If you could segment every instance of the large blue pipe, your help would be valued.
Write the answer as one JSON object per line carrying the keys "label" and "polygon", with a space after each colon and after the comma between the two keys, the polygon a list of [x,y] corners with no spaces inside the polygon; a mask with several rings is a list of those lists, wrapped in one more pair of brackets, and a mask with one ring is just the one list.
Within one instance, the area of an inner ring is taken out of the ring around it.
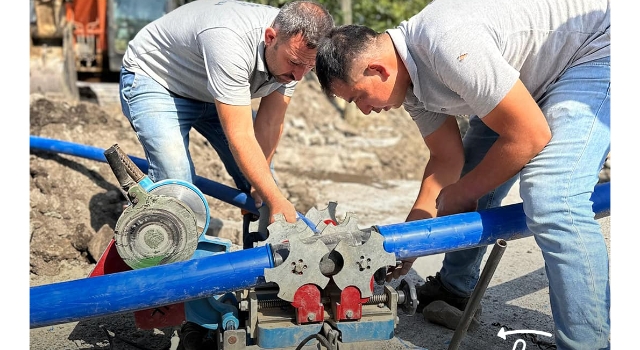
{"label": "large blue pipe", "polygon": [[[494,244],[498,239],[511,240],[530,236],[532,234],[527,228],[522,203],[478,211],[409,222],[376,227],[378,231],[384,238],[384,250],[395,253],[397,259],[402,259],[436,254]],[[608,212],[610,206],[610,183],[604,183],[596,186],[591,197],[594,212],[598,215]]]}
{"label": "large blue pipe", "polygon": [[264,269],[274,267],[270,246],[259,247],[230,253],[223,253],[185,261],[128,271],[39,286],[30,287],[30,327],[34,328],[145,309],[198,299],[252,287],[264,283]]}
{"label": "large blue pipe", "polygon": [[[105,149],[70,142],[30,135],[30,148],[32,149],[65,154],[107,163],[104,153]],[[252,198],[245,193],[237,189],[213,181],[197,175],[193,183],[203,193],[255,214],[259,213]],[[148,160],[137,157],[129,156],[134,163],[143,173],[147,174],[148,170]]]}

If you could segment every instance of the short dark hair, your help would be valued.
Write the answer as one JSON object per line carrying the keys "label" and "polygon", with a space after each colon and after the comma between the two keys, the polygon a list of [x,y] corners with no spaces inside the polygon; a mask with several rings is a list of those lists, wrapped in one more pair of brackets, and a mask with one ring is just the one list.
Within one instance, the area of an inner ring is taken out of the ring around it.
{"label": "short dark hair", "polygon": [[318,48],[315,70],[319,80],[323,92],[328,96],[332,96],[331,85],[338,80],[349,84],[349,74],[355,58],[361,53],[367,50],[375,40],[379,33],[368,27],[361,25],[355,25],[343,25],[335,28],[330,31],[326,40],[323,41]]}
{"label": "short dark hair", "polygon": [[301,34],[307,48],[312,49],[317,48],[320,42],[334,26],[334,22],[333,18],[326,8],[320,4],[309,0],[301,0],[288,3],[281,7],[279,12],[274,21],[273,26],[281,37],[285,39],[291,38],[299,34]]}

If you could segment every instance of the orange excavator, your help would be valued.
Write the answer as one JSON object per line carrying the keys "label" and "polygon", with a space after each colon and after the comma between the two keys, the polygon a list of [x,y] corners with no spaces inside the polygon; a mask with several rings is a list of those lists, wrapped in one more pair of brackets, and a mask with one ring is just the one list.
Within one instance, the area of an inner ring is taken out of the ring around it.
{"label": "orange excavator", "polygon": [[98,76],[119,71],[123,55],[129,42],[143,26],[190,0],[31,0],[30,91],[76,99],[79,97],[77,83],[79,73],[91,73]]}

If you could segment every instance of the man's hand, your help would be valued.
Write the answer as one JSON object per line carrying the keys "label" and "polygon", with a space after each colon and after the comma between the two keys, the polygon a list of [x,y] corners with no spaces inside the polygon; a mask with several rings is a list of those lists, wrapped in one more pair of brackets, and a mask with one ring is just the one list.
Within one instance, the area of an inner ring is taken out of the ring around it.
{"label": "man's hand", "polygon": [[[282,199],[275,202],[268,206],[270,214],[270,219],[269,223],[273,223],[275,220],[274,215],[279,213],[282,214],[287,222],[294,223],[297,219],[297,212],[295,209],[294,205],[283,197]],[[260,208],[265,204],[262,198],[255,188],[252,188],[250,194],[254,201],[256,208]]]}
{"label": "man's hand", "polygon": [[250,191],[250,194],[254,201],[255,207],[258,208],[262,207],[263,203],[263,201],[261,197],[255,188],[252,187]]}
{"label": "man's hand", "polygon": [[386,278],[386,282],[390,282],[393,279],[397,279],[402,276],[406,275],[410,270],[416,258],[410,258],[397,262],[397,265],[392,267],[388,267],[387,272]]}
{"label": "man's hand", "polygon": [[453,184],[443,188],[436,199],[437,215],[438,217],[465,212],[471,212],[477,210],[477,200],[469,197],[465,191],[460,191],[460,186]]}
{"label": "man's hand", "polygon": [[270,213],[271,215],[269,223],[273,223],[275,221],[274,216],[276,214],[282,214],[287,222],[291,223],[295,223],[297,219],[297,212],[293,204],[287,200],[283,197],[280,199],[270,203],[266,203],[269,207]]}

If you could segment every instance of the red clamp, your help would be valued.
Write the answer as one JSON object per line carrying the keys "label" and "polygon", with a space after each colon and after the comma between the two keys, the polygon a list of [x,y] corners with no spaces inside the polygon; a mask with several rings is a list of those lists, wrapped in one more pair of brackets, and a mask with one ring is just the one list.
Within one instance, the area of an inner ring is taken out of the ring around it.
{"label": "red clamp", "polygon": [[[347,321],[360,320],[362,316],[362,305],[367,302],[370,298],[361,298],[360,290],[354,286],[348,286],[342,290],[340,296],[340,301],[334,303],[334,313],[336,321]],[[371,291],[373,291],[373,277],[370,284]]]}
{"label": "red clamp", "polygon": [[307,284],[300,287],[295,293],[293,302],[291,303],[296,309],[296,325],[305,324],[324,321],[324,306],[321,301],[321,293],[319,288],[314,284]]}

